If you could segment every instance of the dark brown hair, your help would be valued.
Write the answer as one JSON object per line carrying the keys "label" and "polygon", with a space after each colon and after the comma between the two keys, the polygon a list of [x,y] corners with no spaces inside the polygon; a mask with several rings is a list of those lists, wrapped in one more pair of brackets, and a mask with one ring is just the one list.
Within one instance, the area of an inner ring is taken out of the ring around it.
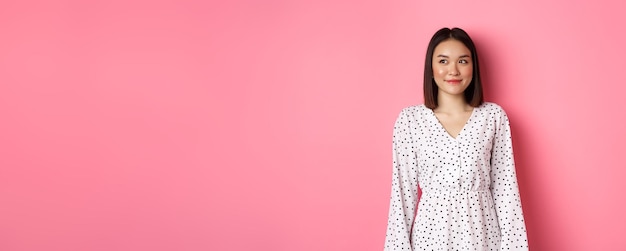
{"label": "dark brown hair", "polygon": [[465,99],[468,104],[474,107],[480,106],[483,102],[483,96],[478,59],[478,55],[474,44],[469,35],[463,30],[459,28],[442,28],[435,33],[431,39],[428,46],[426,55],[424,71],[424,100],[425,106],[431,109],[435,109],[438,105],[437,94],[438,96],[438,88],[434,80],[433,75],[432,60],[435,47],[442,42],[449,39],[453,39],[461,42],[470,50],[471,54],[473,69],[473,73],[472,80],[464,93]]}

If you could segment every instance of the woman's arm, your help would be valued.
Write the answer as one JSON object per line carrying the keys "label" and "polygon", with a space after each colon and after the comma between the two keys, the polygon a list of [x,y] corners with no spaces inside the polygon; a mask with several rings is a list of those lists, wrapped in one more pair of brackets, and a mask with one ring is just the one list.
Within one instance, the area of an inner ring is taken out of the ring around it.
{"label": "woman's arm", "polygon": [[501,233],[501,250],[528,250],[527,236],[522,207],[516,175],[509,120],[505,112],[501,108],[496,113],[496,129],[491,159],[491,190],[494,200]]}
{"label": "woman's arm", "polygon": [[417,148],[411,136],[409,113],[405,108],[398,117],[395,123],[393,135],[393,163],[392,184],[390,205],[387,231],[385,243],[385,251],[400,250],[411,250],[411,232],[414,219],[417,202],[418,181],[417,176]]}

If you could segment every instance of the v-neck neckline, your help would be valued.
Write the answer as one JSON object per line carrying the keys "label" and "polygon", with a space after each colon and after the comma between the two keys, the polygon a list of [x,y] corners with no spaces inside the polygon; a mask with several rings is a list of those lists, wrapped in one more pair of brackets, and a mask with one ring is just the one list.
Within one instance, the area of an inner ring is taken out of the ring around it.
{"label": "v-neck neckline", "polygon": [[456,136],[457,137],[453,137],[441,122],[437,116],[436,115],[433,109],[427,108],[430,112],[431,116],[434,120],[434,121],[442,132],[444,134],[449,138],[455,141],[458,141],[459,139],[463,134],[466,128],[470,123],[477,112],[477,109],[479,109],[479,107],[473,107],[472,111],[469,117],[465,123],[462,128]]}

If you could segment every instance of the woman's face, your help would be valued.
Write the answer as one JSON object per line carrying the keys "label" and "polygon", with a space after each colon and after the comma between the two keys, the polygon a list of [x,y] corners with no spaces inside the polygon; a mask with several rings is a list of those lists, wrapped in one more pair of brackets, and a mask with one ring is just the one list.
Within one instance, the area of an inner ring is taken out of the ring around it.
{"label": "woman's face", "polygon": [[440,43],[435,47],[432,60],[433,76],[436,83],[439,89],[439,94],[462,95],[471,82],[473,75],[473,65],[470,50],[460,41],[453,39],[449,39]]}

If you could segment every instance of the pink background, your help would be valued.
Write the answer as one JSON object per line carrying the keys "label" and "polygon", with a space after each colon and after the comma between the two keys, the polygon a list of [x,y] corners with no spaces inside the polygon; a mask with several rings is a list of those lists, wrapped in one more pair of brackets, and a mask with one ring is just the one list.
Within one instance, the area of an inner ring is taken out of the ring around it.
{"label": "pink background", "polygon": [[625,4],[610,0],[588,1],[252,1],[33,1],[3,0],[0,9],[0,250],[306,250],[382,250],[386,227],[391,177],[391,135],[393,122],[402,107],[421,102],[421,81],[425,50],[431,35],[441,27],[461,26],[473,36],[480,52],[488,100],[501,104],[511,117],[520,185],[531,250],[624,250],[626,227],[624,143],[626,39],[623,30]]}

